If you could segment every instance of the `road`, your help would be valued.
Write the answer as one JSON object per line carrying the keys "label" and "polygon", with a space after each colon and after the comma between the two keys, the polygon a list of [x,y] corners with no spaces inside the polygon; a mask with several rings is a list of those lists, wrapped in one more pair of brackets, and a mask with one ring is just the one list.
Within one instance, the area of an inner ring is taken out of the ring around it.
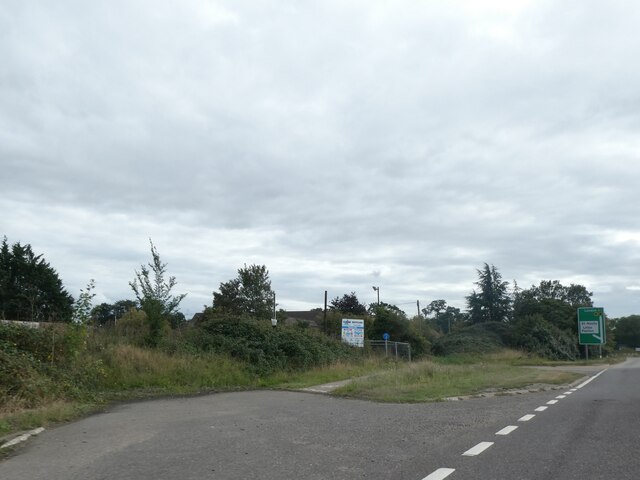
{"label": "road", "polygon": [[268,391],[226,393],[190,398],[156,400],[116,406],[101,414],[43,432],[9,458],[0,463],[1,480],[200,479],[398,479],[418,480],[427,479],[633,479],[640,478],[640,462],[635,452],[640,451],[640,359],[633,359],[607,370],[575,391],[566,390],[418,405],[379,404],[308,393]]}

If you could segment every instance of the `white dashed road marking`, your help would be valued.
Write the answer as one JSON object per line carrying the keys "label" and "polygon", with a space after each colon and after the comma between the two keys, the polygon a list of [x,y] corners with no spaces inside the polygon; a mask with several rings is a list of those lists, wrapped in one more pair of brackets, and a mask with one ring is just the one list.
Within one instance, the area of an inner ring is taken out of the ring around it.
{"label": "white dashed road marking", "polygon": [[509,434],[518,428],[518,426],[508,426],[495,433],[497,434],[495,435],[507,435]]}
{"label": "white dashed road marking", "polygon": [[466,456],[474,456],[478,455],[483,452],[494,444],[494,442],[482,442],[468,450],[461,455]]}
{"label": "white dashed road marking", "polygon": [[447,468],[439,468],[439,469],[435,471],[423,479],[424,480],[441,480],[445,478],[455,471],[455,469]]}
{"label": "white dashed road marking", "polygon": [[523,422],[529,421],[536,416],[533,414],[527,414],[529,415],[525,415],[518,420],[518,421]]}
{"label": "white dashed road marking", "polygon": [[[585,381],[579,385],[562,394],[555,397],[556,398],[545,403],[548,405],[554,405],[560,400],[565,398],[585,386],[607,370],[605,369]],[[452,468],[439,468],[421,480],[443,480],[456,470]],[[495,442],[482,442],[461,454],[464,456],[477,456],[492,446]],[[507,436],[519,427],[510,425],[495,433],[496,435]],[[524,422],[529,421],[535,417],[535,414],[526,414],[517,421]],[[549,406],[540,406],[535,409],[536,412],[544,412]]]}

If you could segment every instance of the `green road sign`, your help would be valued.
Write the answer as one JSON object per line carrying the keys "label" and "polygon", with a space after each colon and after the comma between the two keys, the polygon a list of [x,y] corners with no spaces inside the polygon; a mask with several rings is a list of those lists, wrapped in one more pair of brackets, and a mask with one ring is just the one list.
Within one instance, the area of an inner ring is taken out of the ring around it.
{"label": "green road sign", "polygon": [[579,345],[601,345],[606,343],[605,317],[603,308],[593,307],[586,308],[578,308],[578,323]]}

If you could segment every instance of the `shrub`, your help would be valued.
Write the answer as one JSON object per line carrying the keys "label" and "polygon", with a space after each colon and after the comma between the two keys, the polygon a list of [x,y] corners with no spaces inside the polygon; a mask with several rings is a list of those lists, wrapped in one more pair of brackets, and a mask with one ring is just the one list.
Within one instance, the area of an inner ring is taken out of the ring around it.
{"label": "shrub", "polygon": [[507,324],[496,322],[486,322],[477,324],[461,329],[460,331],[445,335],[435,340],[432,347],[432,352],[436,355],[440,356],[469,353],[476,354],[495,352],[505,347],[505,340],[509,327]]}
{"label": "shrub", "polygon": [[199,327],[185,331],[184,342],[202,351],[211,351],[228,354],[233,357],[247,362],[255,373],[262,375],[285,369],[294,370],[328,364],[355,354],[354,349],[312,330],[293,327],[282,327],[272,328],[270,323],[242,317],[232,318],[209,318]]}
{"label": "shrub", "polygon": [[145,312],[135,309],[131,309],[116,322],[116,331],[119,337],[120,337],[127,342],[141,347],[145,342],[149,335],[149,326],[146,320],[147,318]]}
{"label": "shrub", "polygon": [[575,360],[578,354],[575,338],[563,330],[548,322],[540,315],[530,315],[522,318],[513,324],[512,341],[515,346],[521,347],[532,353],[551,359],[558,360]]}

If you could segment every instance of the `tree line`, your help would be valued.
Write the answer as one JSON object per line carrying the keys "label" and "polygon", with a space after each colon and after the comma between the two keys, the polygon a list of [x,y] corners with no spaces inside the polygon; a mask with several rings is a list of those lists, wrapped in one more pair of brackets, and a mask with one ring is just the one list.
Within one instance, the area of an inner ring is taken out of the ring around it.
{"label": "tree line", "polygon": [[[542,342],[541,338],[553,338],[571,342],[577,329],[576,309],[592,306],[592,293],[583,285],[562,285],[558,280],[546,280],[523,290],[514,281],[512,286],[504,280],[496,267],[485,263],[477,272],[478,278],[466,300],[466,311],[450,305],[443,299],[432,300],[416,317],[410,318],[397,306],[383,302],[366,305],[360,302],[354,292],[346,293],[331,300],[328,313],[322,326],[326,333],[337,335],[339,318],[346,314],[367,319],[369,335],[373,338],[388,332],[398,341],[412,341],[418,350],[424,349],[439,336],[450,334],[472,325],[498,323],[510,325],[511,331],[521,331],[516,343],[523,347]],[[35,254],[31,246],[18,243],[10,245],[5,237],[0,248],[0,317],[4,319],[35,321],[71,321],[80,317],[73,312],[90,301],[93,280],[77,302],[65,289],[55,269],[40,255]],[[167,273],[167,265],[162,262],[156,247],[150,239],[151,262],[134,271],[134,279],[129,283],[136,300],[120,300],[112,304],[102,303],[90,309],[88,320],[97,326],[108,325],[124,319],[134,310],[144,312],[148,344],[156,344],[169,329],[182,327],[187,321],[178,309],[186,294],[173,294],[178,281]],[[237,270],[237,277],[221,283],[217,291],[212,292],[212,304],[204,307],[204,318],[251,318],[266,321],[273,316],[275,298],[267,268],[263,265],[245,265]],[[633,346],[640,345],[640,316],[633,315],[608,322],[620,345]]]}

